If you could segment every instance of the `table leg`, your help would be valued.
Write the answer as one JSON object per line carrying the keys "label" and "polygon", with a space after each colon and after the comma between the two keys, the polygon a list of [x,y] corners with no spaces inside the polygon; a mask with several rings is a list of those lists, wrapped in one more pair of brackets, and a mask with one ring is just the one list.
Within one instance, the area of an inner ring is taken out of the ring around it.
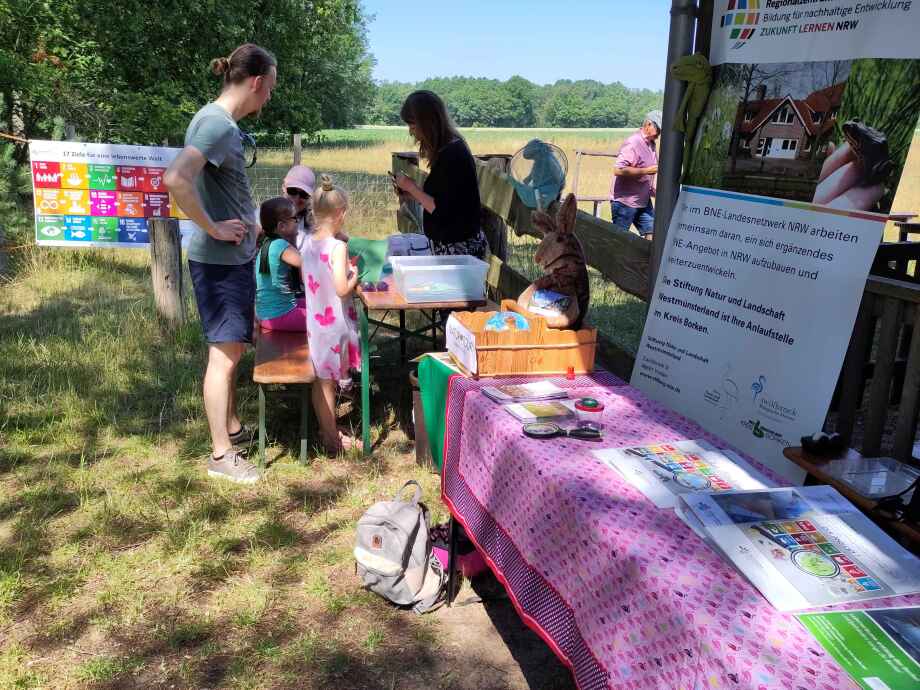
{"label": "table leg", "polygon": [[307,464],[308,442],[308,419],[310,404],[310,384],[301,384],[301,421],[300,448],[300,462],[303,466]]}
{"label": "table leg", "polygon": [[457,547],[458,545],[459,533],[457,523],[455,519],[451,517],[449,523],[448,562],[448,576],[446,596],[446,602],[449,607],[455,598],[459,587],[459,573]]}
{"label": "table leg", "polygon": [[399,335],[400,343],[400,363],[401,367],[405,367],[406,361],[406,339],[405,328],[406,330],[405,321],[405,310],[399,310],[399,327],[400,331]]}
{"label": "table leg", "polygon": [[258,406],[259,458],[258,460],[260,468],[265,465],[265,443],[266,439],[265,410],[265,395],[263,385],[259,383],[258,388]]}
{"label": "table leg", "polygon": [[361,301],[357,299],[357,305],[359,316],[359,324],[361,347],[361,409],[363,453],[368,456],[371,452],[370,431],[370,393],[369,370],[369,350],[370,346],[368,334],[368,318],[365,306]]}

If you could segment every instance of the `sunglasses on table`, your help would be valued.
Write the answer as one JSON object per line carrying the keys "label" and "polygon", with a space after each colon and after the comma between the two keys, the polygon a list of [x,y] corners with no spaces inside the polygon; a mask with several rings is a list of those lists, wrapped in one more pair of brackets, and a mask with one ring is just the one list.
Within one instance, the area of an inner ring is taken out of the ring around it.
{"label": "sunglasses on table", "polygon": [[310,195],[305,191],[301,189],[293,187],[288,187],[286,190],[286,194],[289,196],[295,196],[299,197],[303,199],[309,199]]}

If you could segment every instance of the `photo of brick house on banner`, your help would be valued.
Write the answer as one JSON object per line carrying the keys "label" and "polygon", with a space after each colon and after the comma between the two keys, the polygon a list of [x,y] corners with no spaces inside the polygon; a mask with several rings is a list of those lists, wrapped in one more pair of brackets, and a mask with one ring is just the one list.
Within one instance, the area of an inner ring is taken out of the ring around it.
{"label": "photo of brick house on banner", "polygon": [[763,159],[764,165],[758,167],[767,172],[770,168],[772,158],[778,161],[793,160],[812,160],[819,144],[834,127],[846,84],[841,82],[813,92],[803,99],[795,99],[787,95],[780,98],[765,98],[766,84],[758,85],[752,100],[739,104],[736,120],[737,136],[733,137],[739,148],[739,158]]}

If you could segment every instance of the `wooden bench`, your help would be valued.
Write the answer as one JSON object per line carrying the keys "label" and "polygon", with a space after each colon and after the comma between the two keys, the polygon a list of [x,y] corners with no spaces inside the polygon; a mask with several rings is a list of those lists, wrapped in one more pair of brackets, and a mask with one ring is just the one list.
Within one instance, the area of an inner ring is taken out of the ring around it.
{"label": "wooden bench", "polygon": [[308,419],[310,404],[310,385],[316,378],[310,357],[305,333],[274,331],[258,331],[257,336],[253,381],[258,384],[259,406],[259,461],[262,465],[265,460],[266,425],[265,420],[265,398],[264,385],[277,384],[299,385],[301,402],[300,463],[307,463]]}

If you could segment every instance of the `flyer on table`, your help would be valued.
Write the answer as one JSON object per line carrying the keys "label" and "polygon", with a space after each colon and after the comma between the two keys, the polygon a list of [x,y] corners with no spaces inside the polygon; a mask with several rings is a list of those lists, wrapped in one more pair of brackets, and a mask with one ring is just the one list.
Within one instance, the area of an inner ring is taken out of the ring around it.
{"label": "flyer on table", "polygon": [[640,446],[592,451],[593,455],[604,464],[614,469],[660,508],[676,508],[679,504],[679,497],[683,494],[721,492],[742,489],[757,489],[770,487],[775,484],[751,466],[740,456],[728,450],[720,450],[703,440],[693,441],[677,441]]}
{"label": "flyer on table", "polygon": [[819,642],[864,690],[914,690],[920,686],[920,607],[897,607],[893,608],[801,614],[797,617]]}
{"label": "flyer on table", "polygon": [[696,516],[724,554],[733,562],[776,609],[786,611],[920,592],[920,561],[886,534],[833,488],[825,485],[681,496],[684,503]]}
{"label": "flyer on table", "polygon": [[178,219],[183,238],[195,228],[168,193],[163,180],[166,169],[179,152],[177,148],[34,140],[29,143],[33,187],[36,243],[45,246],[78,246],[145,247],[149,245],[148,219],[170,217]]}

